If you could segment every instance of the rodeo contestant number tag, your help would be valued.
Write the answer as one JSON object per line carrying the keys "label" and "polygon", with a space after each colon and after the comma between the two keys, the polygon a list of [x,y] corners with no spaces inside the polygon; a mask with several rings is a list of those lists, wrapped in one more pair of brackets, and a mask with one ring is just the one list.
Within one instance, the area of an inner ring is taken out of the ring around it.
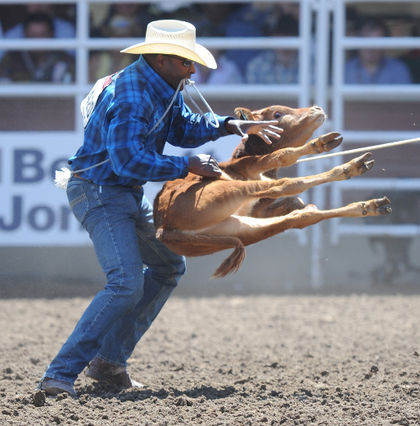
{"label": "rodeo contestant number tag", "polygon": [[81,111],[83,120],[83,126],[85,129],[87,125],[95,107],[98,99],[101,94],[105,88],[111,84],[112,78],[115,74],[104,77],[98,80],[88,94],[83,100],[80,106]]}

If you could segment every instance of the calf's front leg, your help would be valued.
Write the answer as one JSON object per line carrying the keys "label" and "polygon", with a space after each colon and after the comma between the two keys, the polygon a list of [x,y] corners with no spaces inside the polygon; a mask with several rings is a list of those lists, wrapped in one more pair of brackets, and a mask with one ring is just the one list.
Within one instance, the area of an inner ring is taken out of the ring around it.
{"label": "calf's front leg", "polygon": [[261,174],[270,170],[292,166],[302,156],[320,153],[329,151],[341,144],[343,138],[338,132],[332,132],[314,139],[308,142],[304,145],[300,147],[293,147],[283,148],[268,154],[242,157],[237,159],[232,160],[226,163],[221,163],[222,168],[231,174],[247,180],[254,180],[259,179]]}

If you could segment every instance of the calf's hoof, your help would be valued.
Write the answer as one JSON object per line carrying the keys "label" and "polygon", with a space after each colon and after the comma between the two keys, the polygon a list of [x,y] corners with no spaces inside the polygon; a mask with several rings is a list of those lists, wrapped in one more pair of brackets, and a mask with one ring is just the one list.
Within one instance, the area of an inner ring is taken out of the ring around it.
{"label": "calf's hoof", "polygon": [[391,203],[387,196],[379,199],[374,199],[361,203],[362,211],[363,216],[370,216],[387,215],[392,213]]}
{"label": "calf's hoof", "polygon": [[349,179],[355,176],[359,176],[365,173],[371,169],[374,165],[374,161],[372,158],[372,153],[368,152],[348,162],[343,165],[343,172],[345,179]]}
{"label": "calf's hoof", "polygon": [[330,133],[323,135],[319,138],[320,146],[316,149],[318,153],[330,151],[338,146],[342,143],[343,138],[340,133],[336,132],[330,132]]}
{"label": "calf's hoof", "polygon": [[387,197],[383,197],[383,198],[377,200],[378,204],[378,210],[381,215],[388,215],[392,213],[391,202]]}

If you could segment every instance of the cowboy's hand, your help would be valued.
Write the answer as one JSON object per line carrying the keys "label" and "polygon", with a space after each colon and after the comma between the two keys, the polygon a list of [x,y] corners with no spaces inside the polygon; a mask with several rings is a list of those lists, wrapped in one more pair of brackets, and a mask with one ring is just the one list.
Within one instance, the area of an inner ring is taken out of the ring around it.
{"label": "cowboy's hand", "polygon": [[195,174],[205,177],[219,177],[222,173],[222,172],[215,158],[210,155],[206,154],[199,154],[194,156],[189,157],[189,171]]}
{"label": "cowboy's hand", "polygon": [[245,142],[250,134],[255,134],[259,136],[268,144],[272,144],[273,140],[279,140],[283,131],[283,129],[277,126],[278,122],[276,120],[270,121],[237,120],[233,118],[226,123],[227,130],[240,136],[242,136],[242,141]]}

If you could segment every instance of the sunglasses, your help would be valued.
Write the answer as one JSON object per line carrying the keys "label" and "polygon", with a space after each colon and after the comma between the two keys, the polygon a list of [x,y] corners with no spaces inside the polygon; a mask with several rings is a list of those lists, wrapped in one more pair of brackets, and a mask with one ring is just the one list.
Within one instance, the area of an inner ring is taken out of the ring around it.
{"label": "sunglasses", "polygon": [[194,61],[178,56],[174,55],[164,55],[166,56],[175,58],[182,61],[182,65],[187,68],[192,67],[190,66],[194,64]]}

